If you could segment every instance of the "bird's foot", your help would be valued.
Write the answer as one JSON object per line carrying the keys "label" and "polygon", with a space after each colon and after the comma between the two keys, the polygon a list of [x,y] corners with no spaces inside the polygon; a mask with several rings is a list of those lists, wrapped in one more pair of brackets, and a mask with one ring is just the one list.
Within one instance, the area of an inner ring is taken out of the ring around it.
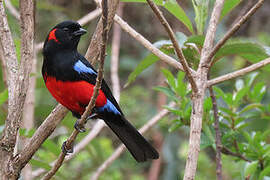
{"label": "bird's foot", "polygon": [[80,132],[81,133],[85,132],[86,130],[84,126],[85,125],[80,125],[79,122],[79,120],[77,120],[74,126],[74,128]]}
{"label": "bird's foot", "polygon": [[[80,125],[79,122],[79,120],[77,120],[74,126],[75,129],[82,133],[83,132],[87,131],[86,130],[84,126],[85,125]],[[92,119],[97,119],[98,117],[97,113],[93,113],[88,117],[87,118],[85,122],[86,125],[86,122]]]}
{"label": "bird's foot", "polygon": [[69,149],[66,145],[66,141],[62,144],[62,148],[61,146],[62,151],[64,154],[68,154],[73,153],[73,144]]}
{"label": "bird's foot", "polygon": [[97,119],[98,118],[98,114],[96,113],[92,113],[88,118],[87,116],[86,122],[92,119]]}

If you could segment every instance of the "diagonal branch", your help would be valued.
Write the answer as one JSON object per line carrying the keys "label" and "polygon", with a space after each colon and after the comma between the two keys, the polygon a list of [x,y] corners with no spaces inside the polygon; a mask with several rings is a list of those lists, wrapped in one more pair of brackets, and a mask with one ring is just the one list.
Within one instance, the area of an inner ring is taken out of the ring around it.
{"label": "diagonal branch", "polygon": [[[99,166],[99,167],[93,175],[91,179],[92,180],[98,180],[98,179],[100,176],[113,162],[115,160],[126,150],[125,146],[123,144],[119,146],[114,152],[107,160],[103,162],[103,164]],[[144,125],[139,131],[139,132],[143,134],[149,130],[151,128],[161,119],[166,116],[169,112],[167,109],[164,109],[157,114]],[[173,102],[171,103],[169,103],[169,107],[174,107],[175,105],[175,103]]]}
{"label": "diagonal branch", "polygon": [[206,62],[206,64],[211,64],[210,67],[216,62],[212,61],[211,63],[211,60],[219,49],[225,44],[230,37],[232,37],[233,34],[238,31],[241,26],[263,5],[264,0],[260,0],[243,16],[242,16],[240,20],[236,23],[233,26],[225,35],[222,39],[218,41],[218,42],[211,51],[209,55],[209,57]]}
{"label": "diagonal branch", "polygon": [[[102,19],[100,19],[98,23],[95,31],[93,35],[89,46],[85,55],[86,59],[92,63],[93,64],[95,64],[99,57],[101,51],[100,50],[100,46],[96,46],[101,42],[102,38]],[[115,16],[116,10],[118,6],[119,2],[119,0],[112,0],[108,1],[108,29],[110,29],[111,25],[112,25],[114,16]],[[98,7],[100,7],[100,0],[97,0],[96,2]]]}
{"label": "diagonal branch", "polygon": [[270,64],[270,58],[268,58],[266,59],[254,64],[247,67],[231,73],[212,79],[207,82],[207,86],[209,86],[224,82],[225,81],[230,80],[236,78],[240,76],[242,76],[250,72],[254,71],[267,65]]}
{"label": "diagonal branch", "polygon": [[147,0],[148,3],[160,21],[162,25],[163,25],[169,36],[172,41],[174,48],[179,59],[181,63],[191,85],[193,91],[196,92],[198,91],[197,85],[196,84],[189,67],[187,62],[179,45],[177,41],[174,33],[172,29],[167,21],[160,10],[159,9],[157,5],[151,0]]}
{"label": "diagonal branch", "polygon": [[[161,60],[175,68],[180,70],[183,71],[183,66],[177,61],[173,58],[167,55],[154,46],[153,44],[146,39],[139,33],[126,23],[122,18],[115,14],[114,21],[119,24],[121,28],[129,34],[136,40],[140,43],[151,52],[155,55],[161,59],[159,60]],[[194,70],[190,69],[190,70],[194,75],[195,71]]]}
{"label": "diagonal branch", "polygon": [[[91,112],[95,105],[96,100],[100,90],[102,82],[104,69],[104,62],[106,54],[106,46],[108,30],[107,21],[108,23],[108,11],[107,0],[102,0],[102,24],[103,22],[102,38],[101,47],[99,68],[95,86],[93,94],[89,103],[85,111],[82,116],[78,121],[78,126],[82,127],[85,123],[87,118],[91,113]],[[54,176],[54,175],[61,166],[67,153],[72,147],[76,138],[79,133],[80,132],[76,129],[75,128],[71,135],[64,144],[66,151],[62,151],[52,169],[41,179],[46,180],[47,180]]]}
{"label": "diagonal branch", "polygon": [[14,164],[19,168],[17,169],[22,169],[29,161],[32,157],[34,153],[38,150],[41,145],[51,134],[55,129],[56,127],[66,115],[69,112],[66,108],[59,104],[55,108],[39,127],[34,134],[29,140],[22,151],[18,154],[16,160],[15,158]]}

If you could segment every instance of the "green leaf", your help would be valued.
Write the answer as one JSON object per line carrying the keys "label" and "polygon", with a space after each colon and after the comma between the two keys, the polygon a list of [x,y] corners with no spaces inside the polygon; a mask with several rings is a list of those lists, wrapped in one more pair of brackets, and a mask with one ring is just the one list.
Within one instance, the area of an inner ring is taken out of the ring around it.
{"label": "green leaf", "polygon": [[[134,70],[128,77],[128,79],[127,83],[123,86],[126,87],[132,83],[133,82],[134,82],[138,75],[144,71],[146,69],[159,60],[159,59],[156,55],[152,54],[149,54],[144,58]],[[163,46],[167,45],[166,42],[164,42],[158,41],[156,45],[158,48],[160,45],[161,49],[160,50],[166,54],[168,54],[171,52],[168,50],[164,47]]]}
{"label": "green leaf", "polygon": [[233,100],[234,105],[237,105],[240,101],[241,103],[242,98],[246,95],[249,89],[250,88],[247,87],[243,88],[237,92],[236,91],[236,95],[234,97],[234,102]]}
{"label": "green leaf", "polygon": [[8,90],[6,89],[0,93],[0,105],[1,105],[7,101],[8,99]]}
{"label": "green leaf", "polygon": [[[164,6],[168,11],[172,14],[185,25],[192,34],[194,34],[194,32],[192,24],[190,20],[184,11],[178,4],[176,1],[177,0],[166,0]],[[161,1],[162,5],[164,1],[163,0],[159,0],[160,3]]]}
{"label": "green leaf", "polygon": [[61,150],[59,146],[51,140],[49,139],[48,139],[41,145],[44,147],[54,154],[56,156],[58,156],[60,154]]}
{"label": "green leaf", "polygon": [[213,145],[213,143],[211,139],[203,132],[201,135],[201,139],[200,146],[201,150],[205,148]]}
{"label": "green leaf", "polygon": [[184,33],[180,32],[176,32],[176,34],[175,35],[180,47],[183,48],[184,44],[187,40],[187,37]]}
{"label": "green leaf", "polygon": [[259,180],[263,180],[264,177],[268,175],[270,175],[270,166],[266,167],[264,170],[263,168],[263,172],[262,170],[259,176]]}
{"label": "green leaf", "polygon": [[265,49],[260,45],[254,42],[248,41],[246,41],[234,39],[227,43],[221,48],[219,50],[216,54],[214,58],[217,59],[219,59],[225,56],[234,55],[238,55],[254,63],[264,59],[268,57],[268,56]]}
{"label": "green leaf", "polygon": [[208,18],[208,12],[209,4],[209,0],[192,0],[193,7],[195,12],[195,20],[197,28],[198,34],[201,35],[203,34],[207,18]]}
{"label": "green leaf", "polygon": [[208,112],[209,111],[212,109],[212,101],[210,97],[209,97],[205,99],[204,102],[204,111]]}
{"label": "green leaf", "polygon": [[239,115],[240,115],[250,110],[261,107],[262,105],[263,104],[255,103],[251,103],[253,104],[249,104],[242,109],[239,113]]}
{"label": "green leaf", "polygon": [[168,110],[178,116],[182,116],[182,113],[179,109],[175,109],[169,106],[164,106],[164,108]]}
{"label": "green leaf", "polygon": [[176,85],[174,76],[173,75],[169,70],[162,68],[161,70],[164,76],[165,76],[168,81],[168,83],[173,90],[177,89],[176,88]]}
{"label": "green leaf", "polygon": [[264,82],[258,82],[260,83],[256,83],[253,89],[252,94],[252,99],[257,100],[255,101],[260,102],[262,99],[266,91],[266,87]]}
{"label": "green leaf", "polygon": [[241,79],[237,79],[235,85],[236,90],[239,91],[244,87],[244,81]]}
{"label": "green leaf", "polygon": [[170,133],[178,129],[182,126],[183,126],[183,123],[179,120],[175,120],[175,122],[170,126],[168,130]]}
{"label": "green leaf", "polygon": [[42,168],[48,171],[51,169],[51,166],[47,163],[37,160],[33,159],[30,160],[31,165],[41,168]]}
{"label": "green leaf", "polygon": [[248,83],[249,88],[250,87],[254,81],[255,79],[259,74],[258,72],[253,72],[249,74],[247,79]]}
{"label": "green leaf", "polygon": [[185,44],[188,43],[193,43],[197,45],[198,46],[203,47],[204,42],[205,38],[205,36],[201,35],[193,35],[189,37],[188,36],[187,42],[186,40]]}
{"label": "green leaf", "polygon": [[[185,25],[192,34],[194,34],[194,32],[192,24],[190,20],[184,11],[179,4],[175,1],[177,0],[165,0],[167,1],[161,0],[154,0],[154,1],[157,5],[162,6],[165,8],[179,20]],[[120,0],[123,2],[133,2],[142,3],[146,3],[146,0]]]}
{"label": "green leaf", "polygon": [[231,11],[243,0],[226,0],[224,3],[224,5],[221,13],[220,20],[220,21]]}
{"label": "green leaf", "polygon": [[225,99],[226,95],[223,91],[223,90],[215,86],[213,88],[214,90],[217,95],[217,97],[223,97],[221,98]]}
{"label": "green leaf", "polygon": [[185,73],[180,71],[179,71],[177,75],[177,82],[176,93],[181,97],[185,97],[187,93],[186,85],[183,81],[185,76]]}
{"label": "green leaf", "polygon": [[170,98],[173,100],[178,101],[180,100],[175,96],[174,92],[170,89],[165,87],[157,86],[159,87],[155,87],[152,89],[163,92],[165,94]]}
{"label": "green leaf", "polygon": [[146,69],[153,64],[158,61],[158,57],[153,54],[149,54],[146,58],[142,60],[132,73],[128,76],[128,80],[126,84],[125,83],[125,87],[129,85],[130,84],[135,81],[136,77]]}
{"label": "green leaf", "polygon": [[254,174],[256,170],[258,165],[258,161],[254,161],[250,163],[246,163],[246,166],[244,172],[244,176],[246,177],[250,176]]}

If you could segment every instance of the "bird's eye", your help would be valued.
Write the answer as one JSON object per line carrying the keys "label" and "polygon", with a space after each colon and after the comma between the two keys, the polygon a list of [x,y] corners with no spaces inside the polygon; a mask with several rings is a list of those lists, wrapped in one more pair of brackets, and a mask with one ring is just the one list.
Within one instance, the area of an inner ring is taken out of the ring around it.
{"label": "bird's eye", "polygon": [[67,28],[63,28],[63,31],[68,32],[70,30]]}

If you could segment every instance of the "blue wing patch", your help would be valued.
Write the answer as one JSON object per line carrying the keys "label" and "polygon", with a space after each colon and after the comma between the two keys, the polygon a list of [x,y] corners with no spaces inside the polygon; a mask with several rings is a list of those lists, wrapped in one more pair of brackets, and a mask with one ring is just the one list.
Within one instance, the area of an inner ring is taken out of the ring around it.
{"label": "blue wing patch", "polygon": [[97,75],[97,74],[92,68],[88,67],[83,63],[79,60],[74,64],[74,70],[75,70],[79,73],[88,73]]}
{"label": "blue wing patch", "polygon": [[111,102],[108,98],[107,101],[107,102],[104,106],[99,108],[99,111],[102,111],[107,110],[109,112],[114,112],[112,113],[117,114],[121,115],[121,114],[117,109]]}

